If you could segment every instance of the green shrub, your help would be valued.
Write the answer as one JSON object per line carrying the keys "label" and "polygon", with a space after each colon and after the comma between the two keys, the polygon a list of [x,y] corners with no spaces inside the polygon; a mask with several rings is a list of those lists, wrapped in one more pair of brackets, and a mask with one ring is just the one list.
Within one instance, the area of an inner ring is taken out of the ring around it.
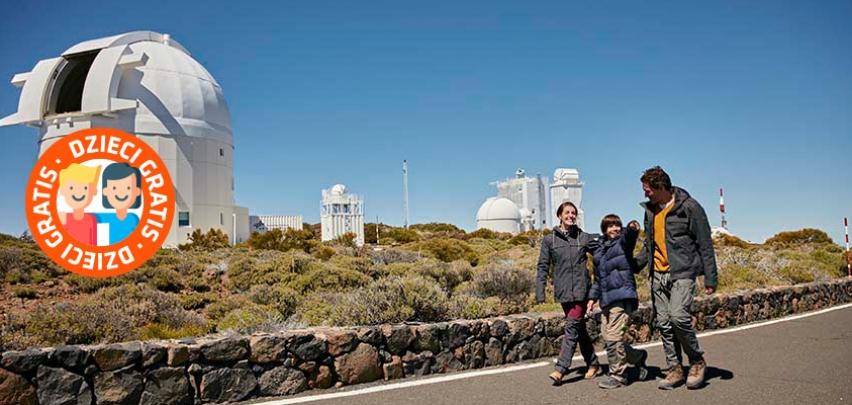
{"label": "green shrub", "polygon": [[78,291],[86,293],[92,293],[101,289],[104,288],[121,284],[124,280],[120,277],[108,278],[94,278],[82,276],[72,273],[68,273],[63,279],[70,285],[77,289]]}
{"label": "green shrub", "polygon": [[405,245],[404,248],[411,251],[423,252],[444,262],[452,262],[458,260],[466,260],[472,265],[476,265],[480,258],[467,242],[455,239],[441,238],[435,238]]}
{"label": "green shrub", "polygon": [[813,273],[807,269],[800,266],[794,265],[789,265],[783,267],[779,272],[781,276],[782,276],[788,280],[793,284],[805,283],[812,282],[816,279]]}
{"label": "green shrub", "polygon": [[429,278],[437,282],[446,291],[452,291],[460,284],[471,280],[473,275],[473,269],[468,261],[458,260],[450,263],[436,262],[432,259],[431,261],[426,261],[415,267],[413,271],[423,277]]}
{"label": "green shrub", "polygon": [[238,291],[248,291],[252,286],[261,284],[272,285],[293,280],[312,263],[317,262],[312,257],[301,252],[291,252],[285,253],[271,252],[264,254],[256,254],[236,255],[232,256],[229,262],[227,272],[229,287]]}
{"label": "green shrub", "polygon": [[333,240],[334,244],[344,247],[356,248],[357,247],[356,243],[357,235],[351,232],[347,232],[339,236]]}
{"label": "green shrub", "polygon": [[177,297],[182,308],[186,310],[194,310],[201,309],[205,307],[216,300],[215,295],[209,293],[189,292],[190,293],[182,294]]}
{"label": "green shrub", "polygon": [[243,333],[249,333],[261,329],[279,326],[284,324],[286,320],[279,311],[272,307],[259,305],[251,303],[252,304],[233,309],[228,312],[217,324],[217,330],[222,331],[234,330]]}
{"label": "green shrub", "polygon": [[493,239],[508,240],[513,236],[508,233],[504,233],[496,232],[492,230],[485,228],[480,228],[473,232],[466,234],[466,239],[480,238],[483,239]]}
{"label": "green shrub", "polygon": [[444,320],[447,316],[448,297],[446,293],[439,284],[432,280],[417,276],[402,277],[402,281],[403,304],[412,308],[413,312],[411,319],[426,322]]}
{"label": "green shrub", "polygon": [[303,298],[299,303],[296,310],[296,315],[300,322],[312,326],[329,326],[338,324],[331,321],[337,304],[339,294],[324,292],[310,294]]}
{"label": "green shrub", "polygon": [[449,305],[449,316],[454,319],[477,319],[490,317],[498,315],[499,311],[499,298],[493,297],[483,298],[465,294],[461,294],[453,297]]}
{"label": "green shrub", "polygon": [[36,290],[32,288],[20,286],[13,289],[13,293],[15,297],[21,299],[22,301],[26,299],[34,299],[38,297],[38,294]]}
{"label": "green shrub", "polygon": [[765,243],[768,245],[787,244],[829,243],[833,243],[832,239],[824,231],[811,228],[807,228],[796,231],[789,231],[781,232],[768,239]]}
{"label": "green shrub", "polygon": [[287,318],[294,314],[299,300],[299,293],[292,289],[283,285],[267,286],[269,285],[258,285],[252,287],[249,293],[249,299],[256,304],[267,306],[276,309],[282,317]]}
{"label": "green shrub", "polygon": [[739,265],[731,265],[718,272],[718,288],[722,291],[728,291],[740,289],[745,289],[765,287],[771,283],[770,278],[763,273],[753,268]]}
{"label": "green shrub", "polygon": [[714,245],[719,246],[729,246],[741,248],[749,248],[750,244],[739,238],[735,236],[727,234],[722,233],[717,236],[713,239]]}
{"label": "green shrub", "polygon": [[39,305],[30,315],[23,330],[45,345],[76,344],[85,344],[124,341],[141,338],[138,334],[145,325],[158,324],[178,330],[185,327],[205,327],[205,321],[198,316],[182,309],[178,300],[170,295],[142,286],[125,285],[105,288],[92,295],[70,303],[58,303],[54,305]]}
{"label": "green shrub", "polygon": [[531,230],[524,232],[520,233],[510,238],[508,241],[509,244],[517,246],[528,245],[526,246],[534,247],[539,244],[543,237],[543,232],[536,230]]}
{"label": "green shrub", "polygon": [[330,259],[336,253],[335,249],[329,246],[323,244],[317,247],[313,253],[313,256],[321,260],[325,261]]}
{"label": "green shrub", "polygon": [[366,285],[372,280],[369,276],[365,275],[360,272],[339,266],[329,262],[320,262],[311,264],[308,271],[300,275],[288,285],[299,293],[304,293],[322,291],[341,291]]}
{"label": "green shrub", "polygon": [[390,239],[394,242],[402,244],[414,242],[420,240],[420,237],[417,232],[411,229],[399,228],[391,228],[387,229],[381,229],[381,237],[383,241],[386,237]]}
{"label": "green shrub", "polygon": [[188,243],[178,245],[178,248],[183,251],[193,250],[206,251],[214,251],[218,249],[229,247],[230,243],[228,236],[222,230],[211,228],[205,233],[200,229],[196,229],[190,234]]}
{"label": "green shrub", "polygon": [[284,252],[291,250],[300,250],[306,253],[310,252],[320,243],[316,239],[313,231],[309,228],[298,229],[300,230],[290,228],[285,231],[279,229],[275,229],[261,233],[252,233],[247,242],[249,246],[255,249],[277,250]]}
{"label": "green shrub", "polygon": [[208,328],[202,325],[188,325],[177,327],[156,323],[150,323],[152,324],[145,325],[138,329],[137,333],[138,339],[144,340],[163,339],[178,339],[188,337],[201,336],[209,332]]}
{"label": "green shrub", "polygon": [[483,298],[493,296],[499,297],[502,301],[511,301],[520,302],[526,300],[534,286],[534,275],[532,271],[513,266],[511,262],[503,262],[488,265],[482,270],[474,274],[472,281],[472,288],[476,295]]}

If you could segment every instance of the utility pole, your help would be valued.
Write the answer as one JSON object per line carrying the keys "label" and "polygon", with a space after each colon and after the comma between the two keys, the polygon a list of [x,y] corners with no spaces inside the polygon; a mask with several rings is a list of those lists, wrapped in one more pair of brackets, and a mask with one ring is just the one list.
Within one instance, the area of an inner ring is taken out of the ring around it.
{"label": "utility pole", "polygon": [[404,212],[405,217],[404,222],[404,228],[408,230],[410,218],[409,215],[408,190],[408,167],[407,160],[403,160],[403,190],[404,194],[403,198]]}
{"label": "utility pole", "polygon": [[847,277],[852,277],[852,257],[850,257],[849,242],[848,222],[848,218],[844,216],[845,239],[846,250],[847,272]]}
{"label": "utility pole", "polygon": [[725,206],[724,199],[723,190],[724,189],[720,188],[720,201],[721,223],[721,228],[727,230],[727,222],[725,216]]}

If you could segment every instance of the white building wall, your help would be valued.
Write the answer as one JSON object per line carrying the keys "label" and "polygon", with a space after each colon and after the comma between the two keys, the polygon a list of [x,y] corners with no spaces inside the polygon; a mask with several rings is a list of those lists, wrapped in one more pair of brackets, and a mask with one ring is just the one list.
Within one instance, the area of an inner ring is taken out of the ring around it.
{"label": "white building wall", "polygon": [[299,215],[252,215],[249,219],[252,232],[264,232],[275,229],[279,229],[283,231],[289,229],[295,229],[300,230],[303,226],[303,218]]}

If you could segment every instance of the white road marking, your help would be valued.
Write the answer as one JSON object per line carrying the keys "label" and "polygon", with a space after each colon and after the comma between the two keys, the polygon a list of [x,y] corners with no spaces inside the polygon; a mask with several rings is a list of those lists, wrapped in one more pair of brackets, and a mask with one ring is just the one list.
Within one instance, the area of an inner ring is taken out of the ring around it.
{"label": "white road marking", "polygon": [[[511,366],[500,366],[495,368],[482,370],[457,372],[439,377],[429,377],[417,380],[379,385],[355,390],[283,399],[251,403],[255,405],[281,405],[294,404],[354,396],[432,384],[505,373],[546,366],[556,362],[554,360]],[[852,302],[824,309],[762,322],[700,333],[697,337],[705,337],[736,332],[804,318],[852,307]],[[660,346],[660,341],[633,346],[637,348],[648,348]],[[579,355],[574,357],[571,361],[579,361],[583,358]],[[600,356],[606,355],[605,350],[596,353]]]}

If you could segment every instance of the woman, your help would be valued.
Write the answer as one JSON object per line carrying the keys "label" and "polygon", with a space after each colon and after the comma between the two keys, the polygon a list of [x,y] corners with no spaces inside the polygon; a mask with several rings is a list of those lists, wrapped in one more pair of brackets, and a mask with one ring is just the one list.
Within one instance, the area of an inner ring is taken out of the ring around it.
{"label": "woman", "polygon": [[609,375],[599,382],[599,388],[609,389],[622,387],[627,384],[626,372],[628,365],[635,365],[640,368],[639,379],[643,380],[647,375],[645,364],[647,352],[643,350],[636,350],[623,341],[631,313],[637,308],[638,298],[634,273],[640,271],[632,255],[639,233],[639,223],[635,220],[630,222],[625,232],[622,232],[622,221],[617,215],[609,214],[601,220],[601,229],[605,239],[593,252],[595,280],[591,288],[587,310],[590,312],[598,299],[602,309],[601,324],[601,335],[605,342],[609,366]]}
{"label": "woman", "polygon": [[542,303],[545,299],[544,293],[550,266],[553,265],[554,299],[560,303],[565,314],[565,331],[555,371],[549,375],[555,386],[561,384],[570,367],[576,346],[579,342],[581,352],[587,366],[586,379],[590,379],[600,374],[600,366],[584,321],[590,282],[586,264],[587,254],[597,243],[594,236],[584,232],[576,225],[578,209],[572,202],[564,202],[557,208],[557,215],[561,224],[542,240],[540,256],[538,262],[536,284],[536,301]]}

